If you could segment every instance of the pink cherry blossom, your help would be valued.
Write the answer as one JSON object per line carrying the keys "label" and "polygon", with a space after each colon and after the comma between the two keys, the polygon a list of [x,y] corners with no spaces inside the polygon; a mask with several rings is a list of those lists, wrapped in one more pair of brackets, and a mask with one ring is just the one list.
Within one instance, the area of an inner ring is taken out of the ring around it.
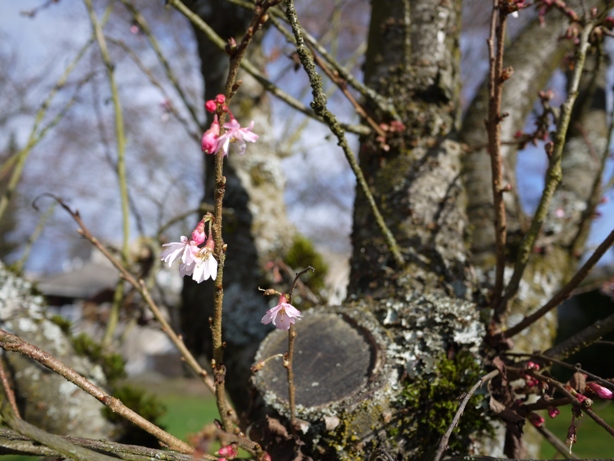
{"label": "pink cherry blossom", "polygon": [[280,297],[278,305],[268,310],[266,314],[262,317],[261,323],[268,324],[272,322],[275,327],[282,330],[289,330],[290,326],[295,323],[296,319],[301,319],[301,312],[287,302],[286,296],[283,293]]}
{"label": "pink cherry blossom", "polygon": [[553,406],[549,406],[548,409],[548,414],[550,418],[554,418],[560,414],[560,410],[556,407]]}
{"label": "pink cherry blossom", "polygon": [[223,151],[224,155],[228,155],[228,150],[230,142],[235,143],[239,154],[244,154],[246,149],[246,142],[256,142],[258,138],[256,134],[251,132],[254,125],[253,120],[247,128],[242,128],[237,120],[231,117],[230,121],[224,124],[224,127],[227,131],[220,136],[218,142],[221,150]]}
{"label": "pink cherry blossom", "polygon": [[210,128],[204,132],[201,142],[201,147],[203,152],[207,154],[214,154],[219,149],[220,143],[220,127],[217,116],[216,114]]}
{"label": "pink cherry blossom", "polygon": [[194,263],[194,256],[198,251],[198,247],[196,243],[187,239],[187,237],[181,235],[180,242],[173,242],[161,245],[168,248],[162,252],[160,256],[162,261],[166,262],[170,267],[174,261],[180,258],[182,262],[182,265],[190,265]]}

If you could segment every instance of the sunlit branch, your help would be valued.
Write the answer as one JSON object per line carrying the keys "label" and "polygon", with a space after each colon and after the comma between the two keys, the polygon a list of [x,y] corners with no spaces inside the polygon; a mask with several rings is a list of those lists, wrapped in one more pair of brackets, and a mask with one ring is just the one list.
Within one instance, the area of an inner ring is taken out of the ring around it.
{"label": "sunlit branch", "polygon": [[[327,123],[318,116],[310,109],[295,98],[282,90],[268,79],[247,59],[241,60],[241,67],[257,81],[261,84],[266,91],[280,99],[294,109],[322,123]],[[217,33],[196,14],[190,10],[179,0],[168,0],[168,4],[174,7],[188,18],[194,25],[200,29],[213,44],[222,51],[225,47],[225,43]],[[367,126],[356,124],[342,124],[339,125],[347,131],[361,135],[369,135],[371,131]]]}
{"label": "sunlit branch", "polygon": [[577,97],[580,80],[584,66],[586,54],[589,47],[589,39],[592,28],[592,24],[585,24],[580,36],[576,54],[575,65],[567,99],[562,105],[560,117],[554,139],[554,145],[546,175],[545,187],[538,206],[535,212],[530,226],[519,247],[513,274],[505,292],[505,296],[498,307],[500,314],[506,312],[511,301],[515,296],[517,292],[531,253],[544,221],[554,192],[562,179],[562,172],[561,163],[563,149],[573,106]]}
{"label": "sunlit branch", "polygon": [[[48,353],[12,334],[0,329],[0,347],[7,351],[18,352],[34,360],[62,376],[101,402],[114,412],[120,415],[166,444],[172,449],[185,453],[193,453],[193,448],[184,442],[169,434],[153,424],[127,407],[118,399],[113,397],[73,370]],[[82,459],[94,459],[86,457]]]}
{"label": "sunlit branch", "polygon": [[502,333],[503,336],[509,338],[519,333],[542,317],[551,310],[555,308],[564,301],[570,297],[573,291],[585,278],[605,253],[614,243],[614,231],[612,231],[575,275],[555,296],[542,307],[535,312],[525,317],[517,324]]}
{"label": "sunlit branch", "polygon": [[[121,254],[123,264],[127,265],[129,261],[130,218],[125,161],[125,148],[126,144],[125,131],[121,104],[114,71],[115,67],[109,54],[105,38],[92,4],[92,0],[83,0],[85,4],[107,73],[115,115],[115,126],[117,157],[117,171],[120,193],[122,216],[122,232],[123,236]],[[123,283],[119,283],[116,288],[105,333],[102,342],[103,346],[108,346],[111,342],[119,320],[119,312],[121,300],[123,296]]]}
{"label": "sunlit branch", "polygon": [[166,320],[160,309],[153,300],[146,286],[136,279],[99,241],[96,237],[94,237],[84,224],[78,212],[74,212],[61,200],[55,196],[49,195],[55,200],[69,213],[79,226],[78,233],[95,246],[112,264],[118,271],[123,279],[133,286],[143,298],[154,316],[161,326],[162,331],[168,336],[171,341],[179,351],[187,365],[199,376],[207,388],[214,394],[214,385],[207,373],[200,365],[185,345],[182,339],[175,333],[170,325]]}
{"label": "sunlit branch", "polygon": [[[607,190],[607,186],[602,188],[602,182],[603,174],[607,160],[610,158],[610,147],[612,142],[614,127],[614,108],[610,113],[610,123],[608,127],[608,133],[606,142],[602,153],[601,154],[599,167],[595,174],[590,194],[580,221],[576,235],[571,245],[571,251],[573,256],[580,256],[583,246],[587,239],[595,214],[597,208],[601,200],[602,196],[603,190]],[[603,60],[600,60],[600,65],[604,65]],[[586,139],[585,142],[590,143],[590,140]]]}
{"label": "sunlit branch", "polygon": [[338,140],[338,144],[342,149],[361,189],[365,195],[375,219],[376,223],[382,234],[390,252],[399,267],[404,266],[404,260],[397,243],[383,218],[357,161],[347,142],[344,131],[338,123],[336,117],[326,108],[326,97],[323,92],[321,78],[317,73],[313,60],[305,45],[292,0],[285,0],[287,16],[294,32],[297,44],[297,52],[304,68],[308,75],[312,89],[312,93],[314,98],[311,104],[314,110],[327,124]]}
{"label": "sunlit branch", "polygon": [[488,144],[488,149],[491,159],[491,180],[495,219],[496,259],[495,280],[492,297],[492,305],[494,309],[494,322],[498,323],[502,313],[499,308],[503,287],[503,280],[505,267],[506,223],[506,214],[503,196],[505,190],[503,184],[503,168],[501,150],[501,123],[502,119],[501,104],[503,85],[504,81],[502,77],[504,44],[506,24],[506,15],[501,12],[498,0],[494,0],[491,18],[491,27],[488,42],[490,68],[488,81],[489,103],[487,124]]}
{"label": "sunlit branch", "polygon": [[[17,404],[14,392],[5,373],[4,361],[0,358],[0,381],[6,397],[10,406],[15,417],[20,419],[21,417]],[[0,402],[2,398],[0,395]]]}
{"label": "sunlit branch", "polygon": [[604,319],[598,321],[543,353],[546,356],[560,359],[568,357],[576,352],[589,346],[601,338],[608,333],[614,330],[614,313]]}

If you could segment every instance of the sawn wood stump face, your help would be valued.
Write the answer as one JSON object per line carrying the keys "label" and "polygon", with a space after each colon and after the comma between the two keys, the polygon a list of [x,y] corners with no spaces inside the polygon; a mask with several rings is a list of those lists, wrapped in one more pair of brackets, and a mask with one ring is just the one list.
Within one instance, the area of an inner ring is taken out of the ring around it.
{"label": "sawn wood stump face", "polygon": [[[318,409],[324,409],[334,403],[351,404],[364,399],[371,393],[369,389],[383,368],[385,346],[382,334],[373,331],[380,328],[377,323],[367,312],[351,313],[342,308],[326,308],[307,311],[302,319],[296,322],[295,329],[297,333],[293,366],[296,390],[295,397],[299,413],[305,410],[309,413]],[[279,357],[266,363],[265,367],[254,376],[254,383],[268,402],[276,407],[287,407],[288,399],[287,371],[283,366],[283,359]],[[276,330],[270,333],[260,346],[257,357],[258,362],[276,354],[284,354],[288,348],[288,332]]]}

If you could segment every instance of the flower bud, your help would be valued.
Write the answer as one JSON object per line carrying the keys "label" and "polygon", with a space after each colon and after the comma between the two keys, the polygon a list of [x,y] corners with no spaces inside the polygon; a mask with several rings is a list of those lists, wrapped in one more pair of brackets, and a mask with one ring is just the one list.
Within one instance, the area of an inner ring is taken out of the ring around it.
{"label": "flower bud", "polygon": [[509,66],[502,69],[500,77],[501,81],[505,81],[511,78],[514,72],[514,70],[512,66]]}
{"label": "flower bud", "polygon": [[207,112],[212,113],[216,112],[217,108],[217,104],[215,100],[207,100],[205,104],[205,108]]}
{"label": "flower bud", "polygon": [[587,382],[586,385],[587,389],[591,389],[589,390],[596,395],[601,399],[612,400],[614,394],[611,390],[600,385],[594,382]]}
{"label": "flower bud", "polygon": [[237,49],[237,45],[236,40],[232,37],[230,38],[229,38],[226,45],[225,46],[225,51],[228,55],[232,57],[236,53]]}

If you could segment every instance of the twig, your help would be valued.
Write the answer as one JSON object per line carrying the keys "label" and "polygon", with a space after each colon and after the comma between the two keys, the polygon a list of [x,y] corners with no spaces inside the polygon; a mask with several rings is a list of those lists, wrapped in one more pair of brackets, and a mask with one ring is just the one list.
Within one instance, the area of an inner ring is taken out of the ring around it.
{"label": "twig", "polygon": [[573,336],[544,352],[544,356],[562,359],[580,350],[587,347],[614,329],[614,313],[604,319],[597,321],[588,327]]}
{"label": "twig", "polygon": [[[126,141],[122,110],[114,72],[115,67],[111,59],[103,32],[92,4],[92,0],[83,0],[85,4],[107,74],[114,108],[117,157],[117,172],[120,192],[122,216],[122,235],[123,235],[121,252],[122,264],[127,265],[129,261],[130,219],[125,161],[125,151]],[[108,346],[111,342],[119,320],[119,313],[123,292],[123,283],[119,283],[116,288],[107,326],[102,342],[103,346]]]}
{"label": "twig", "polygon": [[126,281],[136,289],[143,298],[152,313],[161,326],[162,331],[165,333],[177,348],[188,366],[200,377],[207,388],[214,394],[214,385],[207,373],[200,365],[184,344],[183,340],[175,333],[152,298],[146,286],[136,279],[99,241],[96,237],[94,237],[84,224],[78,212],[72,211],[61,199],[50,194],[45,194],[58,202],[71,216],[76,221],[79,226],[78,233],[93,244],[112,264]]}
{"label": "twig", "polygon": [[[496,250],[496,272],[491,304],[495,308],[493,321],[498,325],[502,312],[498,309],[503,289],[503,280],[505,267],[506,217],[505,204],[503,200],[504,189],[503,184],[501,145],[501,102],[504,79],[502,78],[504,42],[506,25],[506,15],[500,11],[499,0],[493,0],[490,37],[487,41],[489,52],[490,71],[488,84],[489,98],[489,105],[487,125],[488,143],[488,149],[491,159],[492,189],[494,203]],[[496,51],[494,42],[496,38]]]}
{"label": "twig", "polygon": [[[60,375],[100,401],[114,412],[122,416],[166,444],[172,449],[185,453],[193,453],[193,448],[189,445],[164,431],[127,407],[118,399],[111,396],[50,354],[12,334],[0,329],[0,346],[7,351],[18,352],[36,361]],[[20,429],[15,429],[20,432]]]}
{"label": "twig", "polygon": [[397,242],[384,220],[355,157],[347,142],[344,131],[340,126],[336,118],[326,107],[326,98],[322,89],[322,81],[316,70],[315,65],[305,45],[297,15],[292,0],[285,0],[286,14],[295,36],[297,44],[297,53],[308,76],[312,88],[313,100],[311,105],[315,113],[324,120],[338,140],[338,144],[342,149],[359,185],[369,204],[377,225],[396,264],[401,268],[404,264],[404,260]]}
{"label": "twig", "polygon": [[458,424],[466,406],[473,395],[482,385],[499,374],[499,369],[490,372],[481,378],[467,393],[462,400],[450,426],[440,441],[437,451],[432,461],[439,461],[445,452],[448,442],[453,431]]}
{"label": "twig", "polygon": [[[521,353],[505,352],[504,355],[509,356],[518,356],[533,357],[533,358],[553,363],[558,365],[584,374],[588,377],[598,382],[602,385],[611,389],[614,390],[614,383],[600,377],[582,368],[581,368],[580,364],[572,365],[563,361],[541,354],[537,353]],[[595,345],[596,344],[604,343],[606,341],[595,341]]]}
{"label": "twig", "polygon": [[[608,129],[608,133],[606,141],[600,160],[599,168],[594,177],[591,192],[586,204],[576,235],[573,240],[571,246],[571,253],[575,256],[579,256],[588,236],[595,213],[596,209],[600,203],[602,191],[608,188],[602,188],[602,184],[603,174],[607,160],[610,158],[610,148],[612,141],[614,126],[614,109],[610,113],[610,123]],[[591,147],[590,139],[585,135],[585,142]]]}
{"label": "twig", "polygon": [[10,385],[10,384],[6,375],[4,367],[4,362],[0,356],[0,378],[5,394],[14,414],[17,418],[21,419],[20,413],[17,405],[14,392]]}
{"label": "twig", "polygon": [[552,432],[548,430],[545,426],[541,425],[542,426],[534,426],[537,431],[550,443],[552,447],[567,459],[579,459],[574,454],[570,452],[568,446],[556,437]]}
{"label": "twig", "polygon": [[584,412],[599,425],[605,429],[610,435],[614,436],[614,428],[610,427],[606,422],[589,408],[586,404],[587,400],[582,402],[565,388],[565,386],[556,380],[535,372],[532,370],[526,370],[523,372],[539,380],[544,381],[550,385],[555,387],[569,399],[573,404]]}
{"label": "twig", "polygon": [[519,248],[513,274],[506,290],[505,295],[498,308],[499,312],[506,312],[510,302],[515,296],[527,265],[529,257],[547,214],[550,202],[555,190],[562,179],[562,170],[561,165],[563,149],[573,106],[577,97],[580,80],[584,66],[586,54],[589,47],[589,39],[592,28],[591,23],[585,24],[579,38],[579,43],[576,54],[575,66],[569,88],[567,100],[562,105],[559,121],[555,135],[553,151],[550,157],[549,165],[546,174],[546,180],[544,190],[528,231],[524,237]]}
{"label": "twig", "polygon": [[[287,370],[288,387],[289,397],[289,403],[291,418],[291,427],[293,432],[296,432],[296,414],[295,393],[295,389],[293,367],[293,361],[295,340],[297,335],[293,324],[291,324],[288,333],[288,350],[284,357],[284,366]],[[292,304],[292,297],[294,289],[302,275],[309,271],[315,272],[314,268],[310,266],[308,267],[296,273],[295,272],[295,277],[288,295],[288,303]]]}
{"label": "twig", "polygon": [[[242,68],[262,85],[265,90],[301,113],[322,123],[326,123],[325,121],[295,98],[282,90],[268,79],[247,59],[243,59],[241,63]],[[188,18],[197,28],[201,30],[214,45],[221,50],[224,50],[225,42],[215,32],[211,27],[207,24],[196,14],[186,7],[181,0],[167,0],[168,4],[174,7]],[[361,135],[368,135],[372,132],[368,127],[358,124],[347,124],[341,123],[340,126],[347,131]]]}
{"label": "twig", "polygon": [[542,317],[551,310],[555,308],[561,303],[570,297],[574,289],[581,283],[596,264],[605,253],[614,243],[614,231],[612,231],[604,241],[599,246],[582,267],[564,287],[549,301],[542,307],[535,312],[525,317],[517,324],[505,331],[501,333],[503,337],[509,338],[519,333]]}

